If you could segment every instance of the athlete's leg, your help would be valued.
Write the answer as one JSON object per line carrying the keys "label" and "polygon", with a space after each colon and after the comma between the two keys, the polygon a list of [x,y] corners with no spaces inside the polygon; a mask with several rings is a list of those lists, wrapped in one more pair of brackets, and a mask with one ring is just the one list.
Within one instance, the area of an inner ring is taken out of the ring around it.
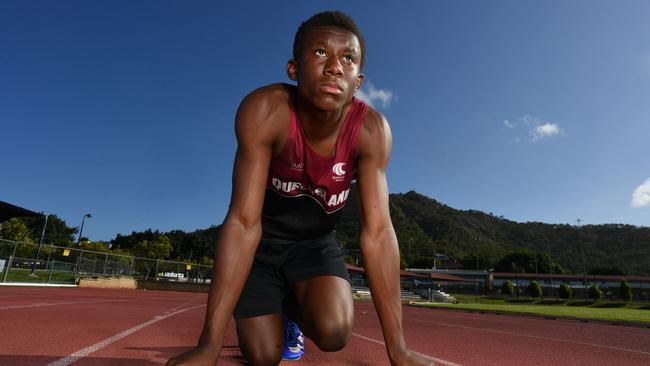
{"label": "athlete's leg", "polygon": [[322,350],[328,352],[338,351],[345,346],[351,334],[354,315],[353,302],[350,283],[345,279],[335,276],[320,276],[296,283],[294,287],[297,307],[294,311],[303,332]]}
{"label": "athlete's leg", "polygon": [[282,321],[282,314],[279,313],[247,318],[241,318],[236,320],[239,345],[244,356],[249,363],[254,366],[276,365],[280,363],[283,344]]}

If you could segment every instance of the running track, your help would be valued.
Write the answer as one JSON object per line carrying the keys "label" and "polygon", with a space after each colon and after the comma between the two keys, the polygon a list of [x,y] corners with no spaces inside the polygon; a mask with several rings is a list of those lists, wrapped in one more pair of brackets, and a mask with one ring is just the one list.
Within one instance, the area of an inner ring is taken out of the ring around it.
{"label": "running track", "polygon": [[[104,290],[65,288],[18,288],[0,287],[0,365],[161,365],[170,357],[189,349],[198,337],[205,309],[206,295],[201,294],[132,290]],[[650,329],[527,317],[471,313],[456,311],[423,309],[408,306],[403,308],[406,337],[411,348],[437,361],[435,365],[554,365],[650,365]],[[377,317],[370,302],[355,303],[355,324],[352,337],[346,349],[336,353],[323,353],[308,341],[306,354],[300,362],[284,362],[283,365],[388,365]],[[243,363],[237,344],[233,322],[226,335],[225,345],[219,365],[239,365]]]}

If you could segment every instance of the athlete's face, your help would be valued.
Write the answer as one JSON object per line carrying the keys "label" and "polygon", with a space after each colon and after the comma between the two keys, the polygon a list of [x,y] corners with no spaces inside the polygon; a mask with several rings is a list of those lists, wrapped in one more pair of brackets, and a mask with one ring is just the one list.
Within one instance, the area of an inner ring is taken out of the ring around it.
{"label": "athlete's face", "polygon": [[361,51],[358,39],[353,33],[343,29],[334,27],[316,27],[307,35],[300,60],[290,60],[287,67],[287,71],[290,78],[297,81],[298,89],[302,96],[308,99],[318,108],[324,110],[332,110],[339,109],[350,102],[356,90],[360,87],[364,76],[360,73]]}

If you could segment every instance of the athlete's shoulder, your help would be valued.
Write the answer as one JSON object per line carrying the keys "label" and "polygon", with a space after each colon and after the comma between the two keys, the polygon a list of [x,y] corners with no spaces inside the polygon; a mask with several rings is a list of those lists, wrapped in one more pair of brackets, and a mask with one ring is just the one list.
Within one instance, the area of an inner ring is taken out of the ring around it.
{"label": "athlete's shoulder", "polygon": [[286,84],[273,84],[258,89],[247,95],[242,101],[237,112],[236,125],[236,130],[238,134],[249,132],[255,134],[260,134],[268,136],[274,140],[285,130],[286,130],[290,120],[290,110],[289,104],[293,86]]}
{"label": "athlete's shoulder", "polygon": [[243,109],[250,109],[260,114],[267,114],[288,109],[291,96],[295,87],[289,84],[277,83],[258,88],[245,96],[240,105],[240,112]]}
{"label": "athlete's shoulder", "polygon": [[368,107],[363,120],[362,133],[366,134],[370,134],[372,136],[387,134],[390,134],[390,128],[387,120],[385,116],[369,105]]}
{"label": "athlete's shoulder", "polygon": [[273,125],[289,120],[289,104],[293,86],[286,84],[271,84],[252,91],[251,93],[244,97],[237,111],[237,124],[244,124],[249,128],[266,126],[270,124]]}
{"label": "athlete's shoulder", "polygon": [[392,138],[390,128],[386,117],[381,113],[369,106],[363,120],[361,129],[358,140],[357,148],[358,154],[360,158],[379,157],[381,161],[387,161],[392,147]]}

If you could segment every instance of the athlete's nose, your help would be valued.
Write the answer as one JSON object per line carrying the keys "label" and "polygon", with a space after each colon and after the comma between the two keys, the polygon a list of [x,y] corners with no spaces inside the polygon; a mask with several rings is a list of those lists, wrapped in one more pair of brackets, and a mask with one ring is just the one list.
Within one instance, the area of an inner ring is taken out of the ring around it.
{"label": "athlete's nose", "polygon": [[324,73],[327,75],[332,75],[338,77],[342,76],[343,74],[343,70],[342,65],[338,57],[329,57],[325,66]]}

